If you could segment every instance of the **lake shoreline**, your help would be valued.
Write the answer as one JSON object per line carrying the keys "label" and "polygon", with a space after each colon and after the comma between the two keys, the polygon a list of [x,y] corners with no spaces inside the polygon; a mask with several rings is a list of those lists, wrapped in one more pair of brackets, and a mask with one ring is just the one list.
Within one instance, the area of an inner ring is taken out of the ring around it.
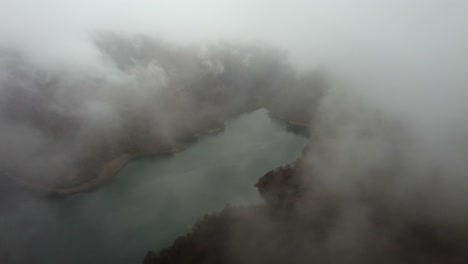
{"label": "lake shoreline", "polygon": [[[141,158],[150,157],[170,156],[181,151],[204,136],[216,134],[225,130],[225,122],[223,125],[215,128],[211,127],[205,131],[194,134],[187,138],[185,142],[177,146],[173,146],[168,149],[161,149],[150,152],[142,153],[124,153],[117,156],[109,161],[105,162],[101,167],[98,174],[90,179],[64,187],[49,188],[44,186],[37,185],[24,181],[16,180],[12,177],[9,177],[17,184],[33,191],[39,192],[51,197],[55,197],[60,198],[79,193],[92,191],[101,186],[106,182],[112,180],[118,173],[122,169],[131,161]],[[298,128],[309,129],[311,125],[300,122],[295,122],[275,114],[271,111],[265,108],[269,113],[269,117],[274,120],[280,121],[290,128]],[[255,110],[242,113],[243,114],[259,110],[257,109],[253,109]]]}
{"label": "lake shoreline", "polygon": [[[118,156],[102,165],[99,174],[95,177],[87,181],[79,183],[69,187],[50,189],[47,194],[54,197],[64,197],[78,193],[91,191],[107,182],[116,176],[120,170],[124,168],[128,163],[136,159],[151,157],[153,158],[169,156],[181,151],[187,147],[178,146],[174,146],[169,149],[162,150],[158,150],[151,152],[131,154],[127,153]],[[222,127],[215,128],[211,128],[203,133],[203,135],[211,135],[224,131],[224,123]],[[198,133],[185,143],[187,145],[196,141],[203,136]]]}

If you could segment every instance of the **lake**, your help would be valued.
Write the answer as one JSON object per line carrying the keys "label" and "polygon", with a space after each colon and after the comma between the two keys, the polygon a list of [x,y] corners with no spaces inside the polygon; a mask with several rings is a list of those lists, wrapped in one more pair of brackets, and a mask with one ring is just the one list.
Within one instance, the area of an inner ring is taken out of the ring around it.
{"label": "lake", "polygon": [[109,182],[92,192],[78,194],[60,199],[53,199],[34,196],[23,192],[8,201],[3,201],[1,207],[0,230],[2,234],[0,240],[0,261],[11,263],[115,263],[141,263],[148,250],[156,250],[169,246],[178,236],[189,232],[192,224],[206,213],[222,209],[227,202],[233,205],[257,203],[262,202],[254,185],[257,179],[273,168],[292,162],[299,157],[307,139],[299,134],[288,131],[285,125],[271,120],[266,110],[260,109],[227,122],[224,132],[204,136],[184,150],[168,157],[141,158],[130,162]]}

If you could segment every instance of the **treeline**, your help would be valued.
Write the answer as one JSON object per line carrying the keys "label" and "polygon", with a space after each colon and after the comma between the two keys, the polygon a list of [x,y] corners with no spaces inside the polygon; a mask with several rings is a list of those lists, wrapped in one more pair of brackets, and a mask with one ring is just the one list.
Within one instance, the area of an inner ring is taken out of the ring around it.
{"label": "treeline", "polygon": [[296,74],[285,53],[274,48],[259,44],[219,43],[208,45],[183,46],[144,36],[128,36],[105,32],[99,32],[93,35],[93,42],[101,57],[99,70],[88,72],[67,67],[62,69],[46,67],[31,61],[26,54],[10,49],[0,51],[0,119],[4,132],[0,140],[3,158],[0,165],[4,174],[46,186],[65,186],[95,177],[104,163],[122,154],[155,153],[172,149],[182,142],[192,140],[204,131],[222,127],[226,119],[264,106],[278,117],[306,122],[313,116],[312,104],[323,91],[324,84],[320,74]]}

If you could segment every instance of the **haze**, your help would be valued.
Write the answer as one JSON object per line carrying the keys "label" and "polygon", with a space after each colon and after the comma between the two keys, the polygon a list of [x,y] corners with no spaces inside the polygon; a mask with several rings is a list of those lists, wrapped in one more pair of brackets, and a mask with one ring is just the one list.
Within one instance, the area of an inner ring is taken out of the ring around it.
{"label": "haze", "polygon": [[[344,170],[359,175],[367,165],[385,161],[395,152],[401,154],[409,171],[418,177],[428,171],[439,170],[445,177],[440,191],[454,209],[447,215],[465,216],[457,211],[464,206],[468,181],[465,176],[468,147],[468,28],[468,2],[461,0],[438,1],[434,0],[395,1],[349,0],[239,0],[161,1],[99,0],[12,1],[0,0],[0,47],[7,55],[0,62],[0,107],[11,108],[14,116],[50,107],[65,115],[68,130],[80,127],[79,132],[62,141],[52,139],[51,134],[44,135],[29,124],[19,124],[0,114],[0,146],[3,150],[0,165],[18,168],[21,173],[54,181],[76,164],[77,157],[86,157],[86,151],[102,143],[110,154],[113,150],[102,142],[120,142],[118,133],[129,130],[127,123],[149,120],[157,122],[147,134],[164,138],[156,144],[172,146],[176,137],[206,121],[218,122],[238,113],[232,109],[244,104],[251,105],[250,95],[246,92],[238,99],[217,105],[228,109],[226,113],[211,105],[192,119],[179,113],[192,113],[200,107],[190,95],[177,97],[183,110],[173,106],[164,89],[172,85],[179,88],[196,81],[199,75],[208,76],[205,81],[221,82],[216,76],[227,68],[219,63],[224,43],[278,48],[274,52],[267,49],[252,49],[259,53],[259,68],[275,65],[275,70],[260,72],[269,78],[266,86],[273,87],[289,84],[281,74],[283,69],[287,77],[316,70],[329,78],[330,88],[317,114],[320,143],[337,158],[335,163],[326,164],[316,152],[309,157],[333,184],[340,185]],[[121,54],[113,47],[140,47],[142,42],[161,50],[164,57],[157,63],[147,63],[143,55],[138,62]],[[398,134],[373,124],[374,119],[359,115],[374,111],[404,124],[410,136],[399,142]],[[18,72],[26,72],[53,90],[51,97],[31,88],[27,77],[11,78],[16,68],[11,65],[18,65]],[[251,77],[233,81],[236,85],[249,84],[255,98],[261,93],[248,70],[234,73]],[[379,135],[369,140],[360,141],[359,132],[369,127]],[[236,65],[250,65],[250,55],[246,52]],[[433,210],[439,212],[444,208],[444,204],[435,204]],[[180,58],[171,53],[174,49],[182,52]],[[207,46],[220,44],[209,53]],[[289,60],[283,64],[281,51]],[[36,108],[30,105],[43,98]],[[411,143],[400,149],[410,137]],[[34,160],[27,160],[34,153]],[[405,187],[407,180],[398,187]]]}
{"label": "haze", "polygon": [[468,30],[466,26],[468,4],[464,1],[401,1],[381,2],[360,0],[356,1],[276,1],[259,0],[221,1],[207,0],[197,1],[26,1],[2,1],[0,11],[3,22],[0,26],[0,38],[2,43],[22,48],[43,60],[58,60],[74,64],[95,63],[97,53],[89,43],[89,34],[96,30],[108,29],[118,32],[147,34],[185,42],[203,42],[219,40],[252,41],[266,42],[286,50],[297,66],[308,67],[323,64],[332,69],[344,67],[347,73],[365,83],[364,89],[388,104],[407,114],[439,120],[453,119],[454,112],[458,112],[467,93],[462,87],[466,84],[465,72],[467,65]]}

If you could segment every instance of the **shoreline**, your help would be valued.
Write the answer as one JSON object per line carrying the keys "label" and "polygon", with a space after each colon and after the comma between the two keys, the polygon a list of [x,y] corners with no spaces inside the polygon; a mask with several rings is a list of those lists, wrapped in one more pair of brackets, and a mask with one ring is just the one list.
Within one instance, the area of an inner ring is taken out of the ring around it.
{"label": "shoreline", "polygon": [[97,176],[87,181],[79,183],[69,187],[58,188],[54,189],[49,189],[47,193],[52,196],[62,197],[82,192],[90,191],[100,186],[107,181],[115,177],[119,171],[125,167],[129,162],[135,159],[146,157],[165,155],[171,155],[181,151],[175,147],[172,149],[160,152],[147,153],[131,154],[126,153],[119,156],[107,162],[102,165],[100,171]]}
{"label": "shoreline", "polygon": [[[153,151],[154,152],[138,153],[124,153],[102,164],[99,171],[96,176],[85,181],[76,183],[66,187],[51,188],[30,183],[10,177],[9,178],[19,185],[31,190],[40,192],[52,197],[64,197],[78,193],[91,191],[102,185],[116,176],[118,172],[122,169],[131,161],[139,158],[172,155],[185,149],[186,147],[174,146],[170,149]],[[220,127],[210,128],[205,131],[194,134],[185,142],[187,146],[205,136],[216,134],[224,131],[225,123]],[[269,113],[270,118],[279,120],[290,126],[306,128],[310,128],[310,125],[305,123],[289,120],[276,115],[267,108],[265,108]]]}
{"label": "shoreline", "polygon": [[[97,176],[89,180],[72,185],[68,187],[57,188],[33,187],[34,190],[45,191],[46,195],[54,197],[64,197],[78,193],[91,191],[96,188],[115,177],[119,171],[125,167],[130,161],[145,157],[152,157],[172,155],[185,149],[187,147],[173,146],[172,148],[164,150],[159,150],[151,152],[131,154],[125,153],[118,156],[103,164]],[[211,128],[204,132],[193,135],[188,139],[186,139],[184,143],[188,145],[198,140],[203,136],[216,134],[224,131],[225,126],[223,123],[223,126],[215,128]]]}
{"label": "shoreline", "polygon": [[285,123],[288,125],[298,127],[306,128],[310,128],[313,126],[309,123],[308,123],[301,121],[292,120],[281,116],[271,111],[269,111],[269,114],[272,119],[276,119]]}

